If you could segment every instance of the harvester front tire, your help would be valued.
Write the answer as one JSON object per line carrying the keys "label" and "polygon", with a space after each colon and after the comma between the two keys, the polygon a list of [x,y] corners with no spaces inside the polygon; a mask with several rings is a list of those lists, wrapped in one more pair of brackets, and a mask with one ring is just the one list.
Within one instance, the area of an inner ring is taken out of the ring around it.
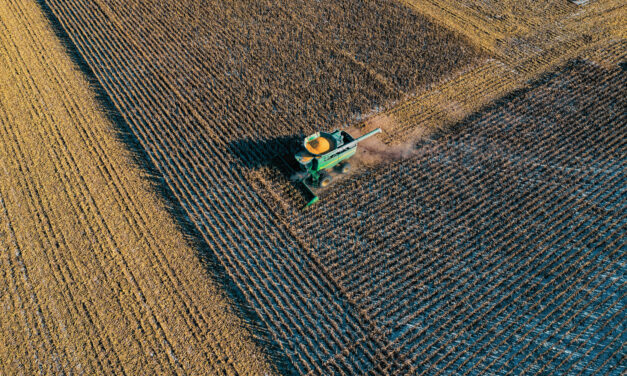
{"label": "harvester front tire", "polygon": [[351,169],[351,165],[349,163],[345,163],[340,166],[340,171],[342,174],[346,174],[349,173]]}
{"label": "harvester front tire", "polygon": [[326,187],[331,183],[332,179],[332,178],[330,175],[326,175],[322,177],[319,184],[322,188]]}

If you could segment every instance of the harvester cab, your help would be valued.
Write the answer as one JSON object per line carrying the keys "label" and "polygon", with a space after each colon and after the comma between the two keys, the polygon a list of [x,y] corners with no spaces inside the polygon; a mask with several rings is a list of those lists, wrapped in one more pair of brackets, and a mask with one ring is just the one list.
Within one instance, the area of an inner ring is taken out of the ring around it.
{"label": "harvester cab", "polygon": [[333,171],[337,173],[344,174],[348,173],[351,167],[347,160],[355,154],[357,150],[357,143],[382,131],[378,128],[356,139],[346,132],[341,130],[337,130],[331,133],[323,132],[317,132],[303,139],[303,150],[296,153],[295,158],[301,168],[301,172],[299,181],[304,185],[310,194],[310,198],[305,207],[312,205],[319,199],[315,192],[317,189],[325,187],[329,185],[333,179]]}

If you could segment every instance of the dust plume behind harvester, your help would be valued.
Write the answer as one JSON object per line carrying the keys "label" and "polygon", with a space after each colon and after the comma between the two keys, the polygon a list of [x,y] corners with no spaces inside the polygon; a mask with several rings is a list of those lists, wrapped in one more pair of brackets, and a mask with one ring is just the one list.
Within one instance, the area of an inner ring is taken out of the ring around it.
{"label": "dust plume behind harvester", "polygon": [[306,189],[308,196],[305,207],[312,205],[320,199],[315,192],[320,188],[327,187],[331,182],[335,174],[347,174],[352,167],[348,161],[356,152],[358,143],[382,131],[378,128],[356,139],[347,132],[341,130],[337,130],[331,133],[323,132],[317,132],[303,139],[303,149],[296,153],[294,158],[298,165],[293,167],[297,170],[293,175],[295,180],[299,181]]}

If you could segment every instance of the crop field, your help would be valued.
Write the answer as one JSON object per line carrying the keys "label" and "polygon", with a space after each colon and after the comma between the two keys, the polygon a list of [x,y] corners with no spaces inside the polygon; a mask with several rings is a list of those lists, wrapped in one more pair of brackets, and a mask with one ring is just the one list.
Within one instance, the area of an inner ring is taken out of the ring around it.
{"label": "crop field", "polygon": [[[625,83],[625,6],[620,0],[596,1],[581,7],[566,1],[334,0],[206,0],[11,0],[0,15],[7,45],[19,39],[37,58],[19,60],[7,49],[6,67],[27,66],[27,61],[71,67],[67,78],[57,80],[53,70],[32,85],[33,91],[47,80],[58,86],[42,89],[50,96],[76,89],[83,103],[59,102],[63,118],[47,118],[38,101],[24,102],[25,119],[42,118],[40,128],[3,127],[4,143],[14,142],[33,154],[19,158],[0,185],[0,204],[9,230],[23,209],[32,228],[13,230],[14,236],[37,232],[78,242],[40,254],[56,261],[38,268],[58,269],[71,295],[95,294],[91,280],[66,281],[82,270],[64,270],[63,257],[71,257],[72,266],[96,261],[110,284],[105,298],[68,299],[64,306],[95,332],[108,330],[96,346],[90,333],[80,338],[93,346],[82,352],[95,373],[141,373],[147,369],[176,374],[514,374],[625,374],[626,230],[627,221]],[[385,132],[363,145],[352,172],[321,192],[321,202],[303,212],[299,190],[276,163],[277,157],[291,152],[304,135],[346,127],[357,134],[379,125]],[[44,337],[41,347],[10,357],[18,342],[0,348],[0,356],[11,371],[33,352],[51,370],[77,369],[68,346],[83,347],[59,324],[39,323],[37,304],[18,312]],[[16,35],[19,24],[35,17],[49,29],[44,36],[60,46],[49,52],[36,43],[40,34]],[[106,327],[106,314],[118,315],[132,337]],[[52,199],[55,186],[63,187],[57,202],[27,209],[19,203]],[[8,95],[0,105],[2,120],[18,121]],[[114,299],[117,305],[110,313],[91,305]],[[48,285],[36,298],[56,299],[55,287]],[[52,142],[58,147],[42,151],[33,145]],[[44,215],[57,206],[69,210],[56,216]],[[51,349],[65,349],[65,357],[43,347],[49,338]],[[44,317],[58,309],[43,303]],[[30,76],[6,70],[18,79]],[[26,166],[27,178],[15,178]]]}
{"label": "crop field", "polygon": [[98,104],[88,82],[67,54],[38,5],[30,0],[0,3],[0,375],[68,374],[123,374],[182,373],[271,374],[275,372],[267,357],[217,281],[212,279],[146,179],[140,178],[143,172],[116,136],[114,127]]}
{"label": "crop field", "polygon": [[[317,211],[304,215],[298,211],[282,214],[298,225],[292,230],[314,249],[325,270],[333,271],[341,288],[386,337],[388,350],[403,355],[403,361],[385,370],[389,373],[514,374],[524,372],[563,374],[595,372],[603,375],[625,369],[623,346],[626,294],[625,255],[627,138],[626,99],[616,95],[627,83],[625,72],[616,66],[611,71],[577,60],[458,124],[460,132],[427,142],[416,156],[396,164],[394,170],[384,167],[333,187]],[[281,185],[281,181],[266,182],[266,191]]]}
{"label": "crop field", "polygon": [[[402,92],[427,84],[447,73],[482,59],[480,52],[416,14],[401,12],[395,3],[371,1],[368,6],[377,8],[377,15],[366,11],[352,30],[344,27],[341,19],[360,13],[353,3],[325,1],[317,3],[281,2],[212,2],[201,7],[194,2],[162,2],[134,1],[82,2],[52,1],[46,2],[94,72],[204,238],[268,331],[269,337],[290,361],[285,368],[301,373],[316,371],[325,375],[338,364],[349,372],[370,369],[380,362],[373,357],[383,348],[379,334],[370,330],[335,283],[272,212],[247,180],[246,170],[260,165],[295,132],[312,131],[317,124],[340,123],[402,96]],[[392,79],[405,70],[420,70],[426,73],[409,80]],[[370,50],[360,55],[351,51],[368,42]]]}

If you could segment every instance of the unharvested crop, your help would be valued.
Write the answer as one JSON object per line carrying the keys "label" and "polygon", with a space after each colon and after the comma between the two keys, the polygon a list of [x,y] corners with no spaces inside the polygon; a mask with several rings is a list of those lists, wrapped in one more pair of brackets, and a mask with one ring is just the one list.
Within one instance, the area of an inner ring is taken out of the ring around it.
{"label": "unharvested crop", "polygon": [[540,1],[534,6],[521,6],[521,2],[514,1],[484,2],[412,1],[405,1],[419,11],[431,16],[437,22],[461,33],[488,51],[493,58],[462,72],[456,76],[433,85],[386,112],[386,116],[392,119],[395,125],[384,137],[384,143],[407,142],[425,134],[452,126],[494,100],[526,85],[528,81],[563,64],[568,60],[577,57],[609,59],[608,64],[615,65],[625,57],[625,33],[624,22],[627,6],[620,0],[594,2],[581,9],[564,1]]}
{"label": "unharvested crop", "polygon": [[[625,372],[621,354],[627,286],[625,282],[625,232],[627,196],[623,193],[627,163],[627,100],[619,94],[627,82],[624,72],[617,65],[609,71],[589,63],[575,61],[476,114],[457,126],[454,132],[428,141],[408,159],[381,167],[334,186],[317,209],[304,214],[276,208],[287,217],[304,244],[311,244],[325,270],[332,271],[342,291],[351,296],[357,307],[386,336],[388,353],[402,355],[402,361],[384,370],[392,374],[436,373],[451,374],[517,374],[522,371],[570,374],[589,370],[604,374]],[[273,181],[265,187],[280,186],[280,181]]]}

